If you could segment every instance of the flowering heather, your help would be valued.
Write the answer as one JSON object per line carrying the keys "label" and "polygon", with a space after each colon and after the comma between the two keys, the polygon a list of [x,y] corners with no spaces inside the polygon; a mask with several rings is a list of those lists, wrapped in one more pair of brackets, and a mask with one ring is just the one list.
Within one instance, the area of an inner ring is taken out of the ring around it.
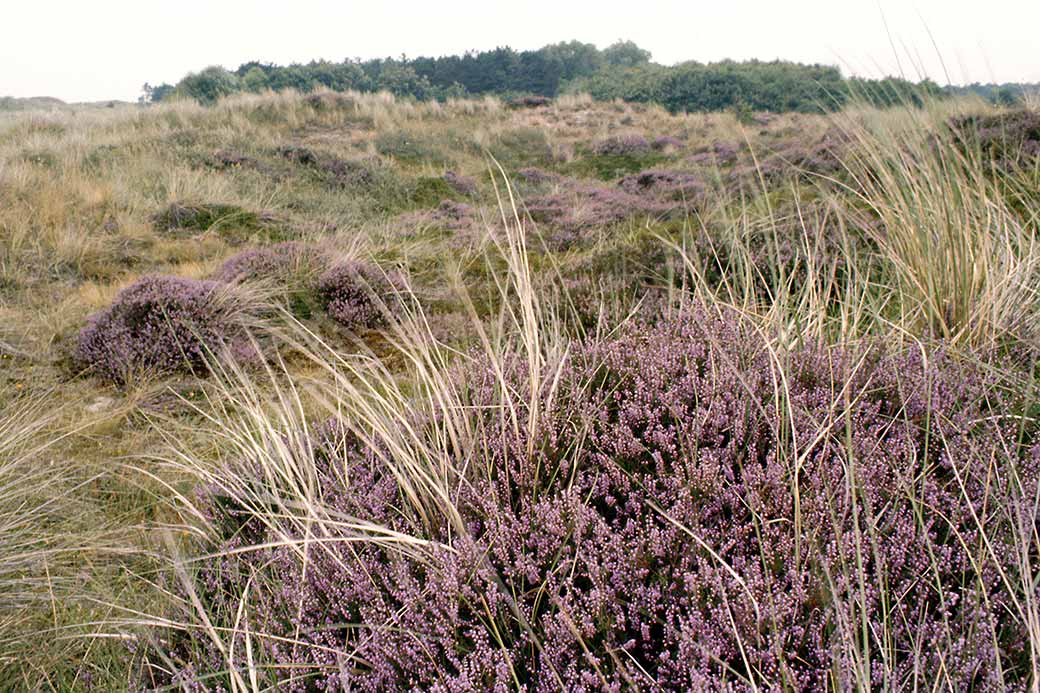
{"label": "flowering heather", "polygon": [[592,148],[592,152],[597,155],[604,156],[629,156],[646,154],[651,151],[651,145],[642,135],[632,134],[612,137],[596,142]]}
{"label": "flowering heather", "polygon": [[206,357],[224,345],[245,350],[244,342],[232,327],[227,302],[220,299],[221,282],[156,275],[142,278],[121,291],[110,306],[91,317],[79,335],[74,357],[79,364],[92,369],[95,374],[114,383],[123,384],[131,374],[141,372],[166,373],[177,371],[197,372],[203,369]]}
{"label": "flowering heather", "polygon": [[587,232],[637,216],[661,216],[675,208],[676,204],[666,202],[651,196],[634,194],[622,188],[587,182],[567,180],[561,185],[560,189],[552,193],[535,196],[527,200],[526,209],[534,221],[545,225],[557,232],[554,239],[555,243],[566,245],[580,240]]}
{"label": "flowering heather", "polygon": [[518,177],[525,182],[537,185],[552,182],[556,182],[562,178],[559,174],[535,167],[527,167],[519,169],[516,173]]}
{"label": "flowering heather", "polygon": [[770,182],[787,177],[809,174],[833,175],[843,171],[842,156],[847,145],[843,136],[834,131],[829,131],[819,138],[811,141],[797,140],[782,140],[769,149],[758,153],[758,163],[750,162],[736,166],[729,172],[729,180],[734,183],[759,186],[761,177]]}
{"label": "flowering heather", "polygon": [[474,178],[460,174],[454,171],[447,171],[443,177],[444,181],[456,192],[462,195],[470,196],[476,193],[477,189],[477,184]]}
{"label": "flowering heather", "polygon": [[690,161],[699,164],[724,165],[733,163],[736,160],[741,148],[739,144],[732,142],[720,141],[716,141],[710,147],[691,156]]}
{"label": "flowering heather", "polygon": [[459,372],[478,419],[476,450],[458,450],[449,486],[464,529],[420,522],[381,455],[335,423],[327,426],[299,453],[313,460],[335,517],[364,519],[435,544],[417,553],[377,542],[313,544],[306,558],[276,542],[295,528],[269,528],[215,496],[214,518],[227,531],[229,549],[275,541],[254,552],[231,553],[202,567],[201,586],[221,611],[232,614],[249,582],[251,641],[287,690],[573,691],[670,690],[900,690],[916,686],[957,690],[1025,689],[1030,677],[1029,642],[1013,591],[1021,582],[1014,531],[1032,532],[1036,509],[1027,500],[1037,492],[1040,449],[1019,447],[1016,424],[999,416],[1008,408],[982,373],[936,354],[924,359],[918,350],[889,354],[806,348],[782,355],[786,379],[778,381],[776,353],[738,319],[697,310],[655,327],[642,326],[604,343],[575,347],[559,379],[547,378],[537,428],[516,427],[499,409],[503,389],[513,390],[521,421],[530,395],[522,363],[513,363],[501,383],[498,370]]}
{"label": "flowering heather", "polygon": [[697,175],[681,171],[661,169],[651,169],[623,177],[619,182],[619,186],[627,192],[634,194],[650,194],[669,199],[680,200],[693,200],[703,195],[707,189],[704,183]]}
{"label": "flowering heather", "polygon": [[334,321],[349,329],[358,329],[374,327],[382,321],[383,315],[379,302],[387,303],[391,301],[397,287],[397,279],[393,276],[387,277],[377,267],[358,261],[339,263],[328,269],[318,278],[316,289],[320,305]]}
{"label": "flowering heather", "polygon": [[668,135],[656,137],[651,143],[651,148],[656,151],[675,150],[682,149],[684,145],[683,141],[673,136],[666,136]]}
{"label": "flowering heather", "polygon": [[318,251],[312,247],[299,242],[284,242],[268,246],[253,248],[237,253],[226,260],[212,277],[216,280],[223,282],[242,282],[254,280],[283,280],[306,263],[319,261]]}
{"label": "flowering heather", "polygon": [[990,115],[964,116],[952,119],[949,124],[957,140],[965,144],[975,143],[986,158],[995,162],[998,166],[1006,168],[1014,164],[1027,164],[1040,159],[1040,113],[1027,109],[1022,109],[1000,114]]}
{"label": "flowering heather", "polygon": [[528,95],[511,99],[508,103],[508,107],[514,109],[539,108],[551,105],[553,102],[551,98],[543,95]]}
{"label": "flowering heather", "polygon": [[406,229],[410,231],[414,228],[432,227],[454,232],[474,231],[479,225],[480,220],[476,211],[471,205],[451,200],[443,200],[437,207],[431,210],[422,210],[401,215],[398,219],[400,224]]}
{"label": "flowering heather", "polygon": [[665,217],[682,209],[685,203],[701,197],[706,189],[703,182],[693,174],[668,170],[649,170],[623,177],[616,186],[563,178],[556,179],[557,187],[552,192],[529,197],[526,203],[526,209],[533,220],[555,231],[554,242],[565,245],[578,241],[588,232],[635,217]]}
{"label": "flowering heather", "polygon": [[292,145],[279,148],[278,152],[283,158],[309,169],[328,184],[340,187],[367,186],[377,182],[377,164],[373,162],[345,160],[326,153],[318,152],[302,146]]}

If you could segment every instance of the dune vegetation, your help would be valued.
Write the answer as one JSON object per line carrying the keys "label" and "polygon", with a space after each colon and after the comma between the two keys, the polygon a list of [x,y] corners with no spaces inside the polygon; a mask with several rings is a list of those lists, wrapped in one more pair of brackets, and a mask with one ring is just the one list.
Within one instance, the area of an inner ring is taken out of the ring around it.
{"label": "dune vegetation", "polygon": [[968,96],[880,108],[852,101],[834,113],[674,113],[653,104],[594,101],[582,94],[505,102],[496,97],[417,102],[382,93],[316,91],[232,95],[209,106],[188,102],[4,115],[0,138],[0,690],[959,690],[1035,690],[1040,683],[1040,372],[1040,113],[1030,103],[1002,108]]}

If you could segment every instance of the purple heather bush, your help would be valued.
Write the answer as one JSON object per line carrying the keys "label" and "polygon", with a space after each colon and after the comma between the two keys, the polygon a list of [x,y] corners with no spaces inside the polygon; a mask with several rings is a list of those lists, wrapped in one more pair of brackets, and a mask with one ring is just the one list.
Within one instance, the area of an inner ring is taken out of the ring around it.
{"label": "purple heather bush", "polygon": [[1040,113],[1029,109],[1017,109],[1002,113],[991,115],[976,115],[960,116],[950,120],[949,125],[959,145],[976,145],[985,158],[992,161],[1000,168],[1008,168],[1018,165],[1030,166],[1040,158]]}
{"label": "purple heather bush", "polygon": [[456,192],[461,195],[470,196],[476,193],[477,189],[477,184],[474,178],[460,174],[454,171],[447,171],[443,177],[444,181]]}
{"label": "purple heather bush", "polygon": [[[1040,596],[1019,562],[1036,558],[1014,535],[1035,531],[1040,448],[1021,443],[1011,399],[1001,395],[988,373],[938,353],[801,347],[780,356],[787,379],[778,380],[776,351],[737,317],[696,309],[654,326],[639,325],[608,341],[575,347],[559,378],[545,378],[537,427],[531,431],[500,412],[502,389],[511,390],[522,422],[531,396],[523,362],[512,363],[505,371],[469,367],[456,374],[477,419],[475,449],[457,450],[448,486],[464,527],[420,521],[385,460],[394,453],[355,437],[346,424],[328,423],[300,452],[315,462],[331,516],[369,521],[435,543],[417,553],[376,542],[311,543],[306,558],[280,541],[299,530],[265,525],[219,494],[212,496],[212,516],[228,537],[223,558],[201,565],[200,588],[219,611],[239,614],[236,596],[248,591],[252,644],[265,664],[259,671],[288,690],[567,691],[677,690],[902,690],[916,686],[960,690],[1026,690],[1031,674],[1029,640],[1019,605]],[[193,671],[205,674],[211,655],[196,653]]]}
{"label": "purple heather bush", "polygon": [[651,145],[642,135],[634,134],[616,136],[597,141],[592,147],[592,152],[597,155],[604,156],[626,156],[643,155],[651,152]]}
{"label": "purple heather bush", "polygon": [[683,149],[684,145],[683,141],[673,136],[669,136],[668,135],[656,137],[651,143],[652,149],[656,151],[675,150]]}
{"label": "purple heather bush", "polygon": [[731,164],[736,160],[741,148],[739,144],[732,142],[720,141],[716,141],[710,147],[691,156],[689,160],[696,164],[724,165]]}
{"label": "purple heather bush", "polygon": [[375,327],[382,322],[384,315],[380,303],[390,306],[400,287],[400,279],[394,274],[385,274],[377,267],[361,261],[350,261],[336,264],[324,272],[317,280],[316,291],[319,303],[329,317],[342,326],[354,330]]}
{"label": "purple heather bush", "polygon": [[619,182],[619,186],[627,192],[634,194],[649,194],[668,199],[692,201],[704,195],[706,191],[706,186],[701,178],[691,173],[681,171],[664,169],[651,169],[623,177]]}
{"label": "purple heather bush", "polygon": [[162,374],[180,371],[197,373],[203,371],[208,357],[226,346],[243,357],[249,353],[249,343],[233,324],[231,307],[223,293],[222,282],[157,275],[142,278],[121,291],[110,306],[91,317],[79,335],[73,359],[100,377],[116,384],[125,384],[130,376],[144,372]]}
{"label": "purple heather bush", "polygon": [[558,181],[562,178],[559,174],[535,167],[526,167],[518,170],[517,175],[522,181],[536,185],[545,183],[549,183]]}
{"label": "purple heather bush", "polygon": [[299,242],[291,241],[262,247],[248,249],[235,254],[226,260],[212,277],[218,281],[232,283],[258,280],[271,281],[283,281],[306,266],[321,262],[320,253],[315,247]]}
{"label": "purple heather bush", "polygon": [[417,228],[431,227],[453,232],[465,236],[469,231],[474,233],[480,228],[480,219],[478,213],[471,205],[451,200],[443,200],[435,209],[407,213],[399,217],[399,223],[408,233]]}
{"label": "purple heather bush", "polygon": [[525,206],[533,221],[547,226],[552,233],[549,240],[556,246],[567,246],[580,241],[595,230],[635,216],[662,216],[674,208],[674,204],[664,203],[650,196],[632,194],[621,188],[581,181],[569,181],[556,192],[530,198]]}

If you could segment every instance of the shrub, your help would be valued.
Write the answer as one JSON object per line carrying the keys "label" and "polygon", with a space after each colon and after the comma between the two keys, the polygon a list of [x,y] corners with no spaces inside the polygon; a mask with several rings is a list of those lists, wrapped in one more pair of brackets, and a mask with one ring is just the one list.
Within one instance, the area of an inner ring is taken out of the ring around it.
{"label": "shrub", "polygon": [[677,150],[682,149],[684,145],[683,141],[673,136],[669,136],[668,135],[656,137],[651,143],[651,148],[656,151]]}
{"label": "shrub", "polygon": [[[247,595],[253,648],[262,646],[271,677],[356,690],[770,690],[899,689],[917,684],[964,690],[1025,688],[1031,675],[1028,633],[1014,589],[1036,590],[1028,575],[1020,575],[1017,532],[1033,533],[1040,450],[1021,447],[1005,401],[982,372],[936,354],[926,359],[915,349],[894,354],[801,348],[781,356],[786,378],[780,387],[774,349],[736,317],[695,311],[653,328],[640,325],[609,341],[576,348],[561,373],[532,394],[524,363],[512,362],[504,369],[460,368],[456,386],[468,393],[476,449],[458,449],[453,459],[431,461],[446,478],[459,523],[425,522],[406,498],[391,451],[356,437],[345,423],[329,423],[298,452],[312,461],[332,517],[360,518],[403,536],[434,542],[421,549],[378,540],[308,543],[296,526],[267,526],[219,494],[212,499],[215,522],[229,537],[224,557],[201,565],[205,593],[225,614],[243,613],[231,595]],[[527,402],[540,403],[535,428],[514,425],[528,416]],[[502,396],[519,409],[503,416]],[[265,547],[240,552],[248,540]]]}
{"label": "shrub", "polygon": [[1018,109],[994,115],[971,115],[954,118],[949,123],[956,142],[963,148],[970,147],[977,147],[985,158],[1004,168],[1014,164],[1029,164],[1040,159],[1040,113],[1026,109]]}
{"label": "shrub", "polygon": [[517,170],[517,176],[525,182],[537,185],[540,184],[559,181],[561,177],[559,174],[535,167],[525,167]]}
{"label": "shrub", "polygon": [[623,188],[566,179],[555,192],[531,197],[526,204],[526,209],[533,220],[551,227],[557,233],[550,239],[555,245],[566,246],[581,240],[588,233],[595,229],[613,224],[635,216],[661,216],[677,208],[677,204],[648,195],[635,194]]}
{"label": "shrub", "polygon": [[608,180],[639,171],[664,159],[664,154],[653,149],[648,141],[641,135],[615,136],[595,143],[589,149],[588,155],[569,163],[567,168],[578,176],[593,176],[602,180]]}
{"label": "shrub", "polygon": [[511,99],[507,102],[507,106],[512,109],[528,109],[545,107],[551,105],[553,101],[550,97],[539,95],[527,95]]}
{"label": "shrub", "polygon": [[643,194],[647,193],[669,199],[691,201],[702,196],[706,190],[704,182],[696,175],[681,171],[662,169],[652,169],[624,177],[619,182],[619,186],[627,192],[635,194]]}
{"label": "shrub", "polygon": [[274,175],[275,173],[271,168],[254,157],[231,150],[218,150],[208,159],[206,163],[213,168],[221,170],[235,170],[246,169],[253,170],[268,175]]}
{"label": "shrub", "polygon": [[382,322],[384,316],[379,303],[388,304],[392,301],[399,286],[399,279],[394,275],[386,275],[377,267],[357,261],[336,264],[323,273],[318,279],[316,289],[320,305],[335,322],[349,329],[359,329],[375,327]]}
{"label": "shrub", "polygon": [[736,160],[741,148],[739,144],[733,142],[717,141],[708,148],[693,155],[690,159],[693,163],[706,164],[723,165],[732,163]]}
{"label": "shrub", "polygon": [[458,194],[466,196],[471,196],[475,194],[477,190],[477,184],[474,178],[460,174],[454,171],[447,171],[443,177],[444,181]]}
{"label": "shrub", "polygon": [[79,335],[74,357],[79,365],[91,368],[99,377],[117,384],[125,384],[131,376],[144,372],[163,374],[179,371],[198,373],[204,370],[207,357],[228,346],[241,356],[249,355],[248,343],[233,321],[233,306],[221,290],[221,282],[157,275],[142,278],[121,291],[110,306],[91,317]]}
{"label": "shrub", "polygon": [[278,152],[280,156],[311,171],[327,185],[344,188],[359,186],[372,186],[380,179],[380,172],[376,162],[345,160],[324,152],[318,152],[302,146],[291,145],[279,148]]}
{"label": "shrub", "polygon": [[320,262],[320,253],[314,247],[298,242],[284,242],[269,246],[253,248],[237,253],[226,260],[212,277],[216,280],[229,283],[259,280],[282,280],[308,266]]}
{"label": "shrub", "polygon": [[237,253],[226,260],[213,276],[214,280],[229,283],[241,283],[262,282],[278,290],[287,303],[288,308],[292,314],[301,319],[310,318],[316,309],[316,279],[327,267],[328,261],[321,249],[315,246],[297,242],[284,242],[265,247],[253,248]]}
{"label": "shrub", "polygon": [[651,144],[641,135],[625,135],[608,138],[595,143],[592,148],[593,153],[600,156],[629,156],[645,154],[651,151]]}

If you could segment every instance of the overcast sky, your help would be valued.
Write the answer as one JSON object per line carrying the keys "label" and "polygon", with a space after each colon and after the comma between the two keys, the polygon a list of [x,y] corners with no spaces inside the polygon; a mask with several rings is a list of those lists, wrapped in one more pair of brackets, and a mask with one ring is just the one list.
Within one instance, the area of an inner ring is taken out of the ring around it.
{"label": "overcast sky", "polygon": [[252,59],[285,63],[327,58],[441,55],[505,45],[528,50],[553,42],[576,39],[603,47],[620,38],[630,39],[652,52],[655,62],[760,58],[837,64],[847,73],[875,76],[883,72],[918,78],[922,70],[938,82],[1005,81],[1040,82],[1040,0],[702,0],[659,0],[580,2],[533,0],[505,3],[482,0],[429,0],[422,2],[325,0],[0,0],[0,96],[54,96],[69,101],[137,98],[143,83],[175,82],[186,73],[217,63],[231,68]]}

